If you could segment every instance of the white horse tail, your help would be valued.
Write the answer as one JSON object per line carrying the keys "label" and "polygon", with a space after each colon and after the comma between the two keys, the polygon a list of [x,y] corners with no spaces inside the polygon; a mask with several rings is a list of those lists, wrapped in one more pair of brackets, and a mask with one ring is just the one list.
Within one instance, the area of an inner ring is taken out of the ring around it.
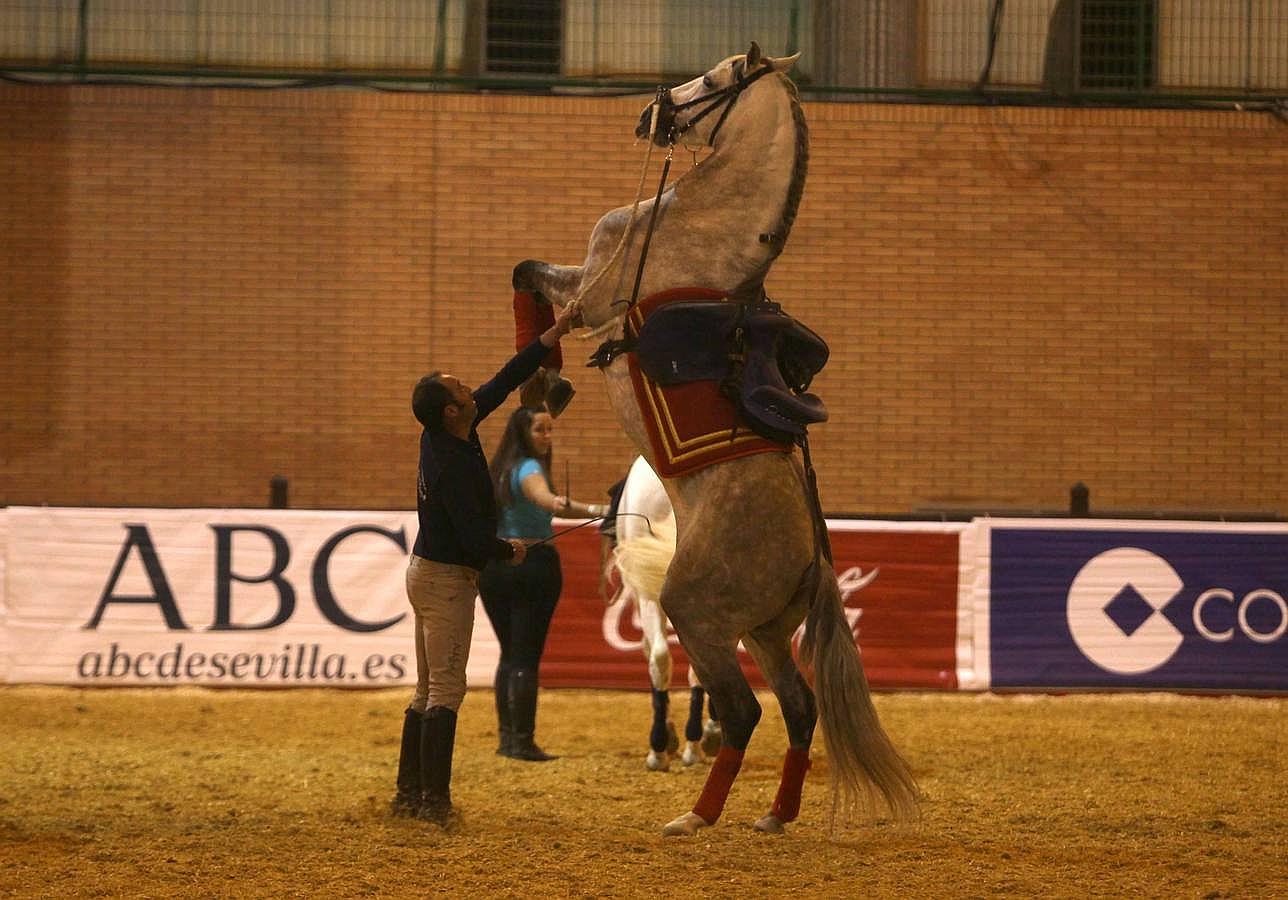
{"label": "white horse tail", "polygon": [[676,526],[673,514],[652,524],[652,533],[620,541],[613,553],[613,561],[621,575],[623,585],[631,589],[637,597],[649,599],[656,602],[659,596],[676,547]]}
{"label": "white horse tail", "polygon": [[883,802],[896,821],[918,818],[918,788],[908,763],[901,757],[879,721],[857,646],[846,618],[837,578],[821,553],[813,565],[814,595],[810,604],[801,648],[802,658],[814,670],[816,695],[831,769],[833,814],[858,807],[871,817]]}

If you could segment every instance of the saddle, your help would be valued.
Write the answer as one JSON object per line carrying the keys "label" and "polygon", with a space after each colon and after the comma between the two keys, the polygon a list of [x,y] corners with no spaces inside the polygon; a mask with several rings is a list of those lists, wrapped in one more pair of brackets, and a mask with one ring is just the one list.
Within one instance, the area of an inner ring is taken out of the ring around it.
{"label": "saddle", "polygon": [[792,443],[804,436],[809,425],[826,421],[829,416],[820,398],[806,391],[815,375],[824,367],[830,353],[827,345],[817,334],[782,311],[781,306],[765,298],[752,304],[720,301],[686,301],[664,304],[651,312],[640,327],[634,347],[641,371],[662,387],[702,380],[718,381],[721,393],[733,401],[748,426],[763,438],[780,443]]}

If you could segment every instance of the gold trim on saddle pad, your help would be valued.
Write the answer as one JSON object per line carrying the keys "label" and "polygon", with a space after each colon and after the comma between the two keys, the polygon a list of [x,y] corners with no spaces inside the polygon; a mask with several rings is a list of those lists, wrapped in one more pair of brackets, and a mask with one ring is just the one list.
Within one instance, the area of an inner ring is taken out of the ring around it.
{"label": "gold trim on saddle pad", "polygon": [[[628,354],[629,373],[653,451],[655,469],[661,477],[674,477],[694,472],[712,464],[756,453],[789,452],[790,445],[772,442],[756,434],[743,424],[732,401],[719,393],[718,382],[711,380],[695,381],[661,388],[641,371],[636,354]],[[637,335],[648,315],[661,306],[672,302],[717,301],[726,299],[724,292],[700,288],[680,288],[657,293],[644,298],[629,311],[629,330]]]}

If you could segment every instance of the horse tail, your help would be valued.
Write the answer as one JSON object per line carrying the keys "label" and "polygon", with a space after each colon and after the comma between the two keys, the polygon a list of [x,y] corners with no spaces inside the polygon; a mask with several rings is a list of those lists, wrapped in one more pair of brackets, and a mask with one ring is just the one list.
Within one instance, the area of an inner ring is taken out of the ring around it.
{"label": "horse tail", "polygon": [[918,816],[918,787],[907,762],[900,756],[878,719],[860,656],[846,616],[836,576],[820,553],[812,564],[815,591],[809,606],[801,649],[803,659],[813,668],[816,693],[831,770],[833,814],[859,806],[868,816],[875,814],[882,800],[896,821],[912,820]]}
{"label": "horse tail", "polygon": [[621,540],[613,552],[612,561],[621,575],[622,584],[634,591],[636,597],[658,600],[676,545],[676,529],[674,516],[669,516],[653,524],[653,533]]}

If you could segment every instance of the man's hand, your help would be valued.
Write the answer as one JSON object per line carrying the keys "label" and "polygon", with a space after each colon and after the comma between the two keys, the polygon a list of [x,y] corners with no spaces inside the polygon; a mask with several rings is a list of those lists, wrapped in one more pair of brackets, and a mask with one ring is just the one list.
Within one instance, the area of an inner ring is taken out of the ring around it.
{"label": "man's hand", "polygon": [[514,554],[508,562],[509,565],[514,566],[520,565],[524,560],[526,556],[527,545],[520,539],[510,538],[505,540],[513,547]]}
{"label": "man's hand", "polygon": [[542,344],[548,347],[554,347],[562,336],[567,334],[573,326],[577,313],[573,305],[569,304],[558,311],[554,324],[543,333],[540,337]]}

